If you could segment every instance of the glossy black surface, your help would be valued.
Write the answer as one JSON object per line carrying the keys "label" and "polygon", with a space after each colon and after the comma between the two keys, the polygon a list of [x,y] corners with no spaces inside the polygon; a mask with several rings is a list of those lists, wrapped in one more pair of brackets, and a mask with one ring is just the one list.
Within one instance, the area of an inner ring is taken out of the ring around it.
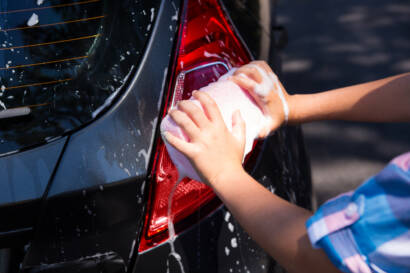
{"label": "glossy black surface", "polygon": [[[195,226],[179,235],[175,242],[176,251],[181,257],[185,272],[227,272],[250,272],[254,273],[275,272],[283,272],[281,267],[253,241],[224,206],[222,207]],[[253,159],[256,163],[253,169],[248,169],[249,173],[269,190],[289,201],[309,209],[311,205],[310,170],[307,163],[306,153],[303,148],[303,141],[300,128],[296,127],[283,127],[260,145],[261,152],[258,157]],[[169,243],[165,243],[139,255],[133,272],[182,272],[173,257],[169,257],[170,247]]]}
{"label": "glossy black surface", "polygon": [[50,179],[61,155],[62,151],[67,140],[66,137],[43,146],[14,155],[5,156],[0,158],[0,217],[8,220],[0,221],[0,248],[6,246],[12,246],[25,243],[32,235],[33,226],[37,221],[40,209],[40,200],[44,194]]}
{"label": "glossy black surface", "polygon": [[[127,82],[127,87],[113,102],[112,107],[90,124],[69,135],[61,156],[57,158],[58,166],[50,174],[43,198],[34,203],[16,203],[7,210],[0,210],[1,216],[14,213],[12,224],[3,229],[11,230],[17,226],[24,227],[21,234],[14,233],[13,237],[21,239],[18,245],[2,244],[2,237],[11,239],[10,234],[0,232],[0,248],[11,247],[14,271],[29,272],[180,272],[180,268],[174,259],[169,256],[170,248],[167,242],[142,253],[137,253],[148,197],[148,176],[158,131],[158,126],[164,92],[168,85],[175,44],[174,40],[178,29],[178,12],[182,2],[163,0],[159,9],[155,11],[156,17],[151,36],[139,66],[133,70]],[[175,242],[176,250],[181,256],[185,272],[282,272],[279,266],[249,238],[225,207],[222,206],[205,217],[199,212],[190,217],[191,227],[179,234]],[[256,179],[271,191],[292,202],[307,208],[311,206],[310,197],[311,191],[309,166],[304,147],[300,128],[285,126],[258,146],[258,157],[251,158],[253,165],[248,170]],[[260,19],[260,10],[267,1],[244,1],[224,0],[225,7],[239,31],[256,58],[265,58],[278,71],[271,58],[275,53],[271,48],[269,30],[272,19]],[[240,17],[249,17],[248,29],[244,24],[237,24]],[[34,217],[17,217],[22,210],[33,213]],[[8,157],[20,157],[20,153]]]}
{"label": "glossy black surface", "polygon": [[[43,263],[52,264],[62,261],[75,260],[98,253],[115,252],[128,264],[144,215],[144,208],[146,204],[145,180],[159,114],[177,22],[172,16],[177,12],[176,4],[170,1],[164,1],[158,12],[158,18],[144,56],[138,69],[130,82],[129,87],[111,109],[93,123],[71,136],[49,189],[42,216],[37,227],[37,232],[26,259],[25,266],[32,267]],[[171,30],[170,25],[174,26]]]}
{"label": "glossy black surface", "polygon": [[[275,22],[274,14],[275,12],[275,5],[276,1],[272,0],[221,0],[225,8],[236,28],[240,33],[245,43],[248,47],[255,59],[262,59],[267,61],[271,61],[275,54],[273,47],[271,45],[271,37],[272,39],[271,29]],[[277,65],[272,65],[278,72],[281,68]]]}
{"label": "glossy black surface", "polygon": [[63,273],[67,272],[86,273],[121,273],[126,272],[126,268],[124,265],[124,261],[117,254],[112,252],[107,253],[99,254],[92,256],[82,258],[72,261],[56,263],[57,264],[47,264],[36,267],[27,267],[20,272],[33,273],[41,272],[46,273]]}
{"label": "glossy black surface", "polygon": [[29,1],[1,0],[0,5],[0,110],[11,109],[24,106],[29,108],[31,112],[25,117],[0,119],[0,155],[44,142],[61,135],[90,121],[109,105],[115,95],[123,89],[132,70],[138,66],[151,31],[160,1],[134,1],[94,0],[89,1],[75,0]]}
{"label": "glossy black surface", "polygon": [[40,198],[42,196],[50,178],[67,138],[61,138],[61,139],[40,147],[19,153],[18,156],[12,155],[0,157],[0,207],[4,205]]}

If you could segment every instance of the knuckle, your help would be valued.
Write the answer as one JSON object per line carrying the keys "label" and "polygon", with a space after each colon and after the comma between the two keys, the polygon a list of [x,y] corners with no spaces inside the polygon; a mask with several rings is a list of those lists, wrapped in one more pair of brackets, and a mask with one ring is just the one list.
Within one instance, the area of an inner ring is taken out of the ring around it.
{"label": "knuckle", "polygon": [[199,100],[204,103],[207,103],[208,104],[212,102],[212,99],[211,98],[207,93],[203,92],[198,92]]}
{"label": "knuckle", "polygon": [[175,121],[177,118],[178,120],[178,115],[177,110],[171,110],[169,113],[170,117]]}
{"label": "knuckle", "polygon": [[179,109],[180,109],[185,112],[189,112],[191,109],[192,108],[190,102],[185,100],[184,101],[180,101],[178,105]]}

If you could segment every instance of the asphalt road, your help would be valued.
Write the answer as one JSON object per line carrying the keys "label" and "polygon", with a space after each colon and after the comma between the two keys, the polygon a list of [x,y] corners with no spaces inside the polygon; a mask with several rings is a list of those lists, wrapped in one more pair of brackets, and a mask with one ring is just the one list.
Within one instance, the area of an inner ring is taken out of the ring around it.
{"label": "asphalt road", "polygon": [[[278,7],[278,23],[285,26],[289,34],[289,43],[282,53],[283,67],[282,80],[287,90],[292,93],[317,92],[368,81],[374,80],[392,75],[410,71],[410,0],[402,0],[282,0]],[[410,124],[378,124],[343,122],[318,122],[303,125],[306,144],[311,161],[314,190],[319,204],[338,194],[355,188],[367,178],[375,174],[396,155],[410,150]]]}

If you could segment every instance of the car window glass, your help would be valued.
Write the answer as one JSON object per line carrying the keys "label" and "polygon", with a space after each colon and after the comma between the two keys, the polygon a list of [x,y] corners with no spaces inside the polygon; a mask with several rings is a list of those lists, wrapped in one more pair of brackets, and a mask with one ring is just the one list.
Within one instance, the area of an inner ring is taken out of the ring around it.
{"label": "car window glass", "polygon": [[138,64],[151,31],[160,1],[76,0],[0,0],[0,155],[6,153],[48,141],[89,122],[105,109],[116,95],[126,85],[128,77]]}

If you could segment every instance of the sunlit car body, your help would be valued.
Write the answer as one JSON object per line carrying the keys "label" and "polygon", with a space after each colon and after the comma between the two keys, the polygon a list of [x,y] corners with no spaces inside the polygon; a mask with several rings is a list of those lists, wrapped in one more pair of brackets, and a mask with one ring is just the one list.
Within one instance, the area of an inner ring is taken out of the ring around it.
{"label": "sunlit car body", "polygon": [[[189,88],[198,88],[215,79],[231,67],[247,63],[252,57],[266,59],[275,68],[276,53],[271,32],[273,5],[270,1],[159,1],[59,1],[17,2],[10,0],[1,3],[0,18],[2,23],[0,56],[1,66],[1,100],[5,108],[2,113],[9,117],[0,119],[0,217],[1,272],[180,272],[277,272],[279,266],[249,238],[208,187],[193,181],[181,182],[172,210],[176,231],[175,250],[181,257],[180,261],[170,256],[167,220],[167,199],[175,178],[175,171],[169,163],[158,133],[159,120],[174,101],[189,96]],[[247,170],[268,189],[294,203],[310,209],[310,172],[299,127],[284,126],[268,139],[255,144],[254,152],[247,160]]]}

